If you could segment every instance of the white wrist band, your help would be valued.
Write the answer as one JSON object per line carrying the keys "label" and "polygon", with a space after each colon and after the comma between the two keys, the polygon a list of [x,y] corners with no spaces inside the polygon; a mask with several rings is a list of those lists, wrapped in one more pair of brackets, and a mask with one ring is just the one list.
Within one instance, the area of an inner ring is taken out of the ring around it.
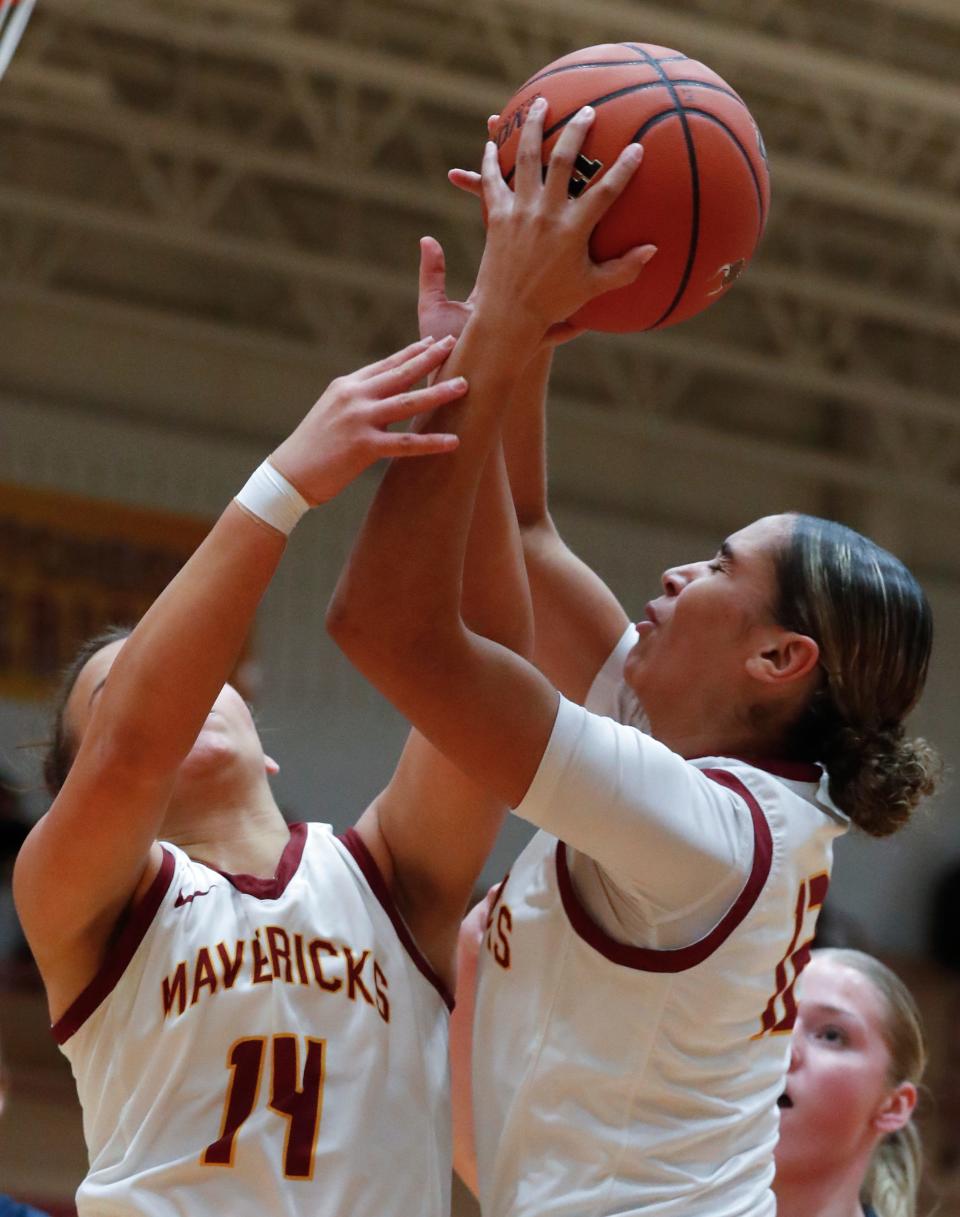
{"label": "white wrist band", "polygon": [[268,461],[264,461],[253,473],[235,498],[246,510],[283,534],[288,535],[303,515],[309,510],[310,506],[297,490]]}

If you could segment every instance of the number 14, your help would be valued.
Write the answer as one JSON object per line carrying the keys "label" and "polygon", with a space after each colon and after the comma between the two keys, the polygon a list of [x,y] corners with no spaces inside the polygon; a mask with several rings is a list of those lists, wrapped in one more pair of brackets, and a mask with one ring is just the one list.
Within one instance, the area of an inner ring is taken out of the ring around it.
{"label": "number 14", "polygon": [[251,1037],[237,1040],[228,1051],[227,1064],[232,1071],[225,1100],[221,1134],[201,1155],[201,1164],[233,1167],[237,1133],[256,1107],[268,1042],[272,1042],[272,1086],[268,1107],[288,1120],[283,1153],[283,1170],[285,1178],[307,1180],[313,1177],[315,1145],[320,1125],[325,1074],[326,1041],[304,1037],[306,1048],[304,1068],[301,1075],[299,1060],[299,1037],[288,1033],[269,1037]]}

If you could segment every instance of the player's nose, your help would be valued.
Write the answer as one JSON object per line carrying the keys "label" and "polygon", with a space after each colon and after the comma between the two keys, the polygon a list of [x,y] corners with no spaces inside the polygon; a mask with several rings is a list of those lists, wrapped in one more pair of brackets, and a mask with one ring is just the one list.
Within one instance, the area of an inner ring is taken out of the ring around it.
{"label": "player's nose", "polygon": [[700,563],[692,563],[673,567],[664,571],[661,577],[661,583],[668,596],[674,597],[693,579],[697,576],[698,569],[706,564]]}

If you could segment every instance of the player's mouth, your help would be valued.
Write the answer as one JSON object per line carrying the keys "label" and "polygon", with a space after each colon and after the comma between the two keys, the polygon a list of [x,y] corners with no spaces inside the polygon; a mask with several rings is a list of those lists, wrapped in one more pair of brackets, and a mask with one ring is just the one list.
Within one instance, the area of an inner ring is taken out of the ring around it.
{"label": "player's mouth", "polygon": [[780,1095],[777,1101],[777,1105],[780,1109],[793,1108],[793,1101],[788,1094],[785,1092]]}

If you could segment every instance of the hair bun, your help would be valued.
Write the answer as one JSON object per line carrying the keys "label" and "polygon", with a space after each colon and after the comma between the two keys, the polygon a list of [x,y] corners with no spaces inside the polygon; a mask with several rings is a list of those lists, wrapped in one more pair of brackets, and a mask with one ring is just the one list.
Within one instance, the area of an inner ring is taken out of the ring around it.
{"label": "hair bun", "polygon": [[830,777],[830,794],[836,803],[848,811],[854,823],[870,835],[880,837],[890,835],[904,825],[920,800],[934,792],[942,767],[938,754],[924,739],[906,739],[902,725],[885,723],[876,725],[843,726],[830,738],[829,755],[822,756]]}

